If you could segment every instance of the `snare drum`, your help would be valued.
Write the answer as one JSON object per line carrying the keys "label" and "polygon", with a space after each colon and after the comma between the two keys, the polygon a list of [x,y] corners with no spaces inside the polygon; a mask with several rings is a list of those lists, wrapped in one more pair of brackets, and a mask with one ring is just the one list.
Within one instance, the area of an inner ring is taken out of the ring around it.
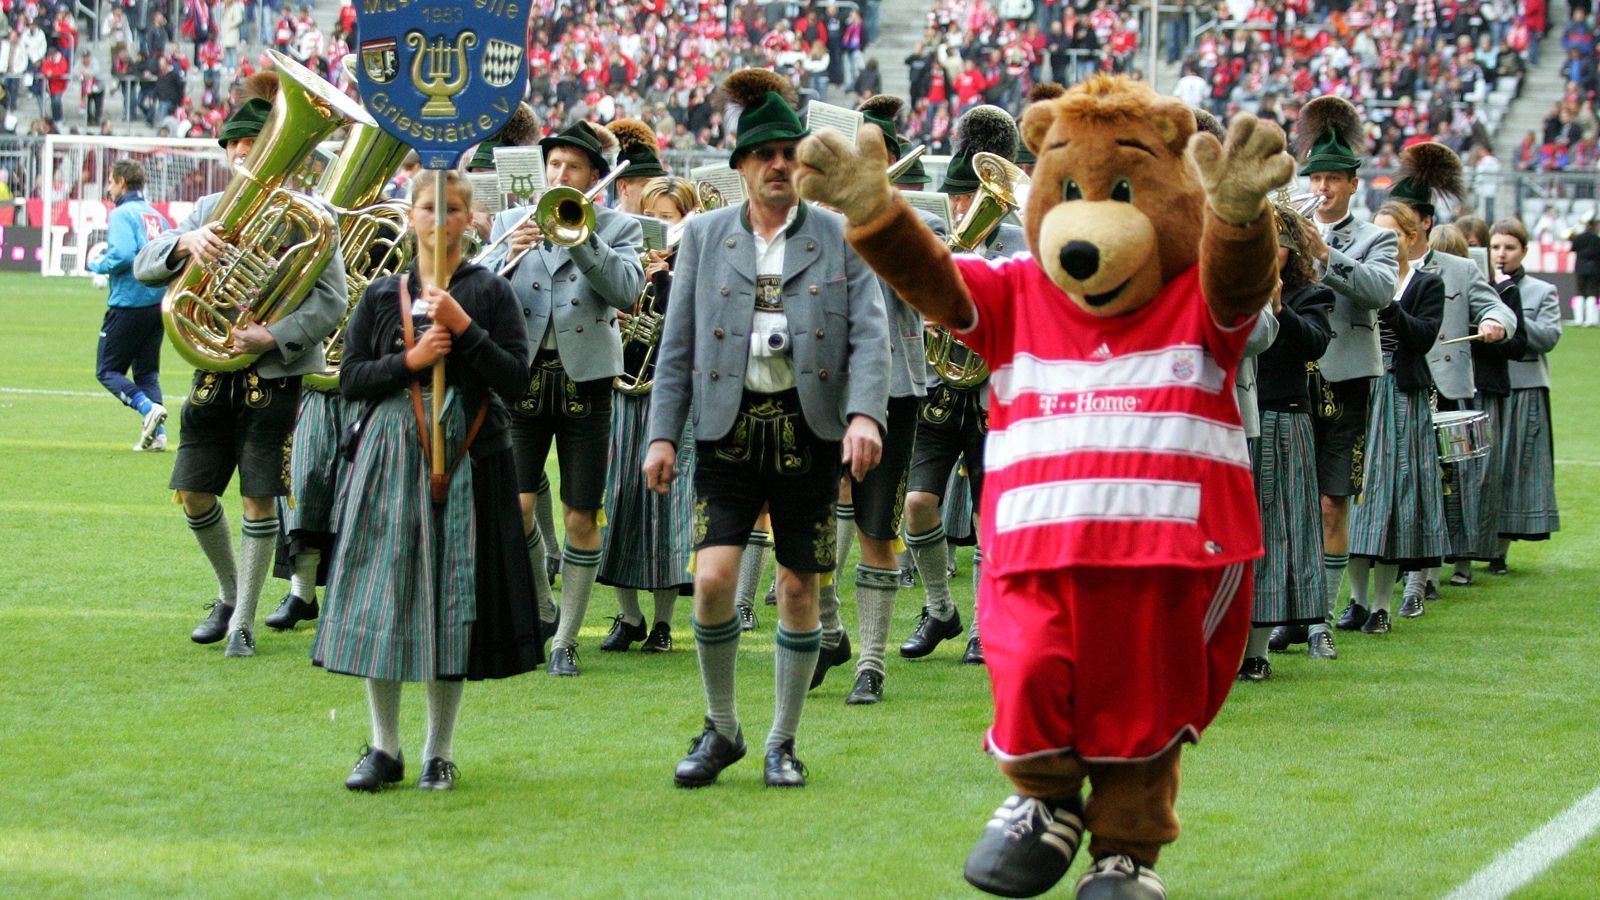
{"label": "snare drum", "polygon": [[1485,457],[1490,451],[1492,439],[1488,414],[1482,411],[1465,410],[1434,413],[1432,420],[1437,439],[1440,463],[1452,463]]}

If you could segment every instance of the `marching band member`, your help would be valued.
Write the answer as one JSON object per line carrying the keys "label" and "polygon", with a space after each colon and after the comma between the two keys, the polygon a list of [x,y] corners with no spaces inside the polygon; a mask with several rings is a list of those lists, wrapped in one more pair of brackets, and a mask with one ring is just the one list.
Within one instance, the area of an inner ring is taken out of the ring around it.
{"label": "marching band member", "polygon": [[[190,635],[195,643],[210,644],[228,638],[225,657],[254,656],[255,608],[271,563],[279,528],[274,498],[288,494],[289,443],[299,399],[301,376],[324,368],[322,342],[334,330],[348,306],[344,270],[335,241],[332,257],[299,307],[269,327],[254,323],[233,329],[237,349],[262,355],[251,367],[232,372],[196,371],[181,414],[180,443],[170,486],[178,492],[187,520],[218,579],[220,593],[206,618]],[[163,285],[178,276],[191,260],[216,261],[227,247],[209,220],[223,193],[204,195],[186,220],[144,246],[134,261],[134,275],[146,285]],[[223,125],[218,138],[231,164],[242,164],[268,119],[279,87],[276,74],[268,72],[252,76],[243,85],[245,100]],[[244,518],[237,566],[219,498],[237,467]]]}
{"label": "marching band member", "polygon": [[1561,528],[1554,488],[1553,436],[1549,397],[1550,377],[1546,355],[1554,349],[1562,334],[1559,300],[1553,284],[1528,275],[1523,265],[1528,243],[1527,231],[1514,219],[1495,223],[1490,248],[1492,264],[1518,285],[1527,337],[1525,355],[1508,363],[1511,392],[1504,419],[1507,458],[1504,473],[1498,557],[1490,563],[1491,573],[1506,574],[1506,553],[1512,540],[1544,541]]}
{"label": "marching band member", "polygon": [[873,274],[845,242],[842,216],[800,201],[793,184],[795,147],[807,133],[791,105],[792,85],[768,69],[744,69],[727,76],[721,87],[740,108],[731,165],[744,178],[747,202],[694,217],[682,236],[653,395],[645,470],[651,489],[665,492],[675,476],[676,447],[692,409],[695,438],[695,590],[693,625],[708,708],[704,729],[674,772],[678,786],[707,786],[747,752],[733,699],[740,626],[733,604],[742,548],[764,503],[770,507],[779,571],[774,723],[766,741],[764,779],[768,786],[802,786],[807,773],[795,754],[795,733],[819,652],[818,581],[835,567],[834,505],[843,464],[858,481],[879,461],[886,424],[890,355],[886,312]]}
{"label": "marching band member", "polygon": [[[1428,239],[1409,204],[1388,200],[1374,215],[1374,225],[1391,230],[1398,235],[1399,275],[1394,302],[1378,312],[1378,335],[1385,373],[1376,381],[1370,403],[1362,493],[1350,519],[1350,574],[1353,596],[1337,624],[1340,629],[1380,635],[1389,632],[1393,589],[1400,573],[1437,565],[1447,548],[1440,467],[1429,399],[1434,387],[1426,356],[1436,340],[1444,313],[1445,290],[1442,278],[1411,266],[1415,245]],[[1422,609],[1401,607],[1401,615],[1414,618]],[[1367,587],[1369,569],[1372,573],[1371,604]]]}
{"label": "marching band member", "polygon": [[[694,500],[691,480],[682,479],[664,496],[646,490],[642,467],[647,443],[645,439],[650,403],[650,394],[620,389],[615,392],[606,498],[607,522],[598,582],[615,588],[620,610],[600,648],[604,651],[625,651],[638,641],[645,652],[667,652],[672,647],[671,624],[678,595],[690,592],[689,564]],[[621,212],[650,215],[676,226],[697,206],[694,191],[688,181],[659,177],[663,170],[656,155],[653,130],[641,121],[618,119],[609,126],[621,144],[622,158],[630,162],[627,172],[659,173],[645,185],[631,184],[619,189]],[[651,250],[645,272],[651,307],[638,312],[664,314],[669,304],[671,251]],[[624,371],[630,376],[652,378],[656,364],[645,365],[639,358],[648,348],[635,341],[624,342]],[[653,594],[653,618],[648,628],[638,600],[639,589]],[[686,428],[678,446],[691,449],[693,439]]]}
{"label": "marching band member", "polygon": [[[917,429],[917,408],[927,392],[924,383],[926,368],[922,317],[879,279],[878,286],[886,307],[890,333],[890,383],[882,461],[862,479],[844,479],[836,512],[837,557],[834,579],[820,588],[820,617],[823,630],[822,650],[810,685],[815,689],[830,668],[849,660],[850,647],[839,613],[838,585],[842,583],[851,537],[859,533],[861,544],[860,560],[855,569],[855,592],[861,648],[854,684],[845,701],[851,705],[870,705],[881,701],[885,676],[884,659],[896,593],[901,584],[902,568],[895,556],[905,548],[901,536],[907,480]],[[890,163],[897,162],[903,150],[894,136],[894,121],[905,104],[899,97],[878,94],[861,104],[865,120],[880,127]],[[931,214],[922,216],[939,235],[945,233],[946,223]]]}
{"label": "marching band member", "polygon": [[121,159],[113,163],[107,192],[116,205],[108,220],[106,253],[85,266],[92,273],[109,276],[110,292],[97,350],[97,377],[104,387],[141,417],[140,437],[133,450],[166,450],[167,438],[164,425],[167,415],[159,381],[159,365],[163,331],[160,306],[164,290],[141,284],[133,274],[133,262],[140,249],[170,227],[170,220],[144,200],[145,170],[137,160]]}
{"label": "marching band member", "polygon": [[[560,607],[548,671],[557,676],[578,676],[577,639],[601,558],[601,522],[610,435],[613,378],[623,372],[622,347],[616,319],[617,311],[631,308],[643,286],[642,227],[632,217],[595,205],[595,225],[587,239],[570,248],[551,243],[532,219],[517,227],[524,210],[508,210],[496,216],[492,240],[515,226],[517,230],[487,264],[493,269],[527,250],[509,276],[527,324],[532,359],[529,389],[511,411],[526,531],[532,533],[535,495],[553,441],[560,468],[565,530]],[[539,142],[545,154],[547,183],[588,191],[611,170],[597,126],[580,122]]]}
{"label": "marching band member", "polygon": [[[1465,409],[1474,396],[1472,351],[1459,344],[1443,343],[1468,336],[1469,329],[1487,344],[1503,341],[1516,330],[1516,316],[1504,305],[1488,279],[1468,258],[1436,252],[1421,241],[1414,243],[1412,266],[1443,278],[1446,299],[1441,330],[1427,356],[1441,411]],[[1391,191],[1390,198],[1408,204],[1420,219],[1420,233],[1431,236],[1436,219],[1435,201],[1440,196],[1459,201],[1465,191],[1461,159],[1447,147],[1434,141],[1413,144],[1401,152],[1402,176]],[[1465,523],[1475,512],[1462,506],[1477,495],[1462,489],[1461,481],[1472,474],[1476,461],[1454,464],[1447,475],[1453,486],[1444,496],[1447,523]],[[1438,598],[1438,572],[1435,567],[1410,573],[1400,614],[1425,611],[1424,602]],[[1450,555],[1457,555],[1466,539],[1459,524],[1455,525],[1448,548]]]}
{"label": "marching band member", "polygon": [[[467,180],[451,172],[442,198],[431,174],[415,180],[410,222],[420,251],[409,270],[371,283],[347,325],[340,385],[344,397],[367,408],[344,495],[338,544],[312,658],[318,667],[367,679],[372,738],[345,784],[350,790],[375,792],[405,777],[398,730],[402,681],[427,683],[428,729],[419,789],[449,790],[457,777],[451,744],[464,679],[503,678],[533,670],[541,663],[542,647],[520,512],[512,494],[517,477],[505,401],[525,391],[528,346],[520,307],[511,289],[493,271],[461,260],[461,238],[471,222],[472,190]],[[417,436],[429,428],[426,373],[440,359],[447,360],[443,448],[451,482],[442,504],[430,497],[429,456]],[[435,204],[447,203],[445,267],[452,273],[446,290],[435,286]]]}
{"label": "marching band member", "polygon": [[[1359,170],[1365,147],[1359,113],[1343,98],[1327,96],[1313,99],[1302,109],[1296,133],[1297,150],[1304,159],[1298,174],[1309,177],[1311,189],[1321,200],[1313,216],[1321,241],[1307,250],[1316,262],[1318,279],[1336,295],[1330,325],[1333,336],[1313,378],[1314,429],[1324,534],[1324,581],[1329,622],[1336,604],[1340,583],[1349,559],[1349,522],[1351,498],[1360,494],[1371,382],[1383,373],[1376,318],[1377,312],[1392,304],[1398,269],[1395,233],[1359,220],[1350,211],[1350,202],[1360,185]],[[1332,649],[1332,636],[1326,627],[1312,627],[1306,639],[1323,644],[1322,653]]]}

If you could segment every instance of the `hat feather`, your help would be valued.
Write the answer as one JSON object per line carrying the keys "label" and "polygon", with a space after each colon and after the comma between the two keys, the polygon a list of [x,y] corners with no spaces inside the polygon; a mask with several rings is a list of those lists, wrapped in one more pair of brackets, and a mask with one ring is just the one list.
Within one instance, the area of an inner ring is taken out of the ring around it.
{"label": "hat feather", "polygon": [[895,123],[905,106],[905,101],[900,97],[884,94],[877,94],[861,102],[857,107],[858,111]]}
{"label": "hat feather", "polygon": [[538,117],[527,103],[519,103],[497,134],[500,144],[508,147],[527,146],[536,143],[540,136],[541,124]]}
{"label": "hat feather", "polygon": [[964,114],[957,124],[955,143],[958,149],[965,150],[970,156],[980,152],[992,153],[1014,162],[1019,141],[1019,133],[1016,123],[1006,111],[996,106],[980,104]]}
{"label": "hat feather", "polygon": [[1466,190],[1462,160],[1446,146],[1437,142],[1428,141],[1415,144],[1404,149],[1400,155],[1401,178],[1410,180],[1429,189],[1436,195],[1442,195],[1458,202]]}
{"label": "hat feather", "polygon": [[250,99],[261,99],[270,103],[274,102],[280,90],[278,75],[272,71],[263,71],[250,76],[239,84],[239,100],[241,104]]}
{"label": "hat feather", "polygon": [[772,70],[758,68],[744,68],[729,74],[718,87],[726,104],[736,105],[742,109],[750,108],[760,103],[769,92],[778,92],[793,108],[798,100],[792,83]]}
{"label": "hat feather", "polygon": [[1319,140],[1330,131],[1334,131],[1356,156],[1363,156],[1367,153],[1366,136],[1359,114],[1353,105],[1343,98],[1329,95],[1315,98],[1303,106],[1300,112],[1295,139],[1296,156],[1303,158],[1308,155]]}
{"label": "hat feather", "polygon": [[637,147],[643,147],[655,154],[658,150],[656,136],[653,129],[643,121],[627,118],[619,118],[611,122],[608,127],[617,140],[622,151],[626,152]]}

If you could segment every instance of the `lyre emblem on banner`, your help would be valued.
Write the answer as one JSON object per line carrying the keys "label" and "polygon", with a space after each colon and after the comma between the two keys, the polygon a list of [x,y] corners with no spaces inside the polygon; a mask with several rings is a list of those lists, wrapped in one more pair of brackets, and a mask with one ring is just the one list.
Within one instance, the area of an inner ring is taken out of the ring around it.
{"label": "lyre emblem on banner", "polygon": [[470,32],[462,32],[457,37],[453,47],[443,35],[430,42],[421,32],[413,31],[406,35],[406,43],[414,52],[411,70],[411,79],[417,90],[429,98],[420,111],[421,116],[431,118],[452,118],[457,116],[457,108],[450,98],[462,91],[469,79],[470,74],[467,59],[467,51],[477,45],[477,36]]}

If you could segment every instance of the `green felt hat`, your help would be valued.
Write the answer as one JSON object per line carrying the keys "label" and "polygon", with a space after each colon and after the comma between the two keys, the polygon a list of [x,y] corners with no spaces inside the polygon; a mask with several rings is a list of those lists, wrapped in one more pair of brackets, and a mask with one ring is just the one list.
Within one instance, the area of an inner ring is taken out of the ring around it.
{"label": "green felt hat", "polygon": [[875,125],[881,130],[886,149],[891,159],[898,158],[905,150],[905,146],[897,138],[893,123],[886,119],[870,114],[864,114],[864,121]]}
{"label": "green felt hat", "polygon": [[633,145],[622,150],[619,156],[619,161],[627,161],[629,165],[621,177],[627,179],[646,177],[663,177],[668,174],[657,155],[648,147],[641,145]]}
{"label": "green felt hat", "polygon": [[947,194],[965,194],[977,191],[981,185],[973,167],[971,155],[966,147],[950,158],[946,171],[944,181],[939,190]]}
{"label": "green felt hat", "polygon": [[1330,128],[1316,141],[1298,173],[1303,176],[1323,172],[1359,170],[1362,161],[1340,137],[1336,129]]}
{"label": "green felt hat", "polygon": [[225,150],[230,142],[246,138],[253,138],[259,135],[271,113],[273,103],[257,97],[245,101],[224,123],[219,131],[218,142]]}
{"label": "green felt hat", "polygon": [[467,167],[468,172],[496,171],[496,162],[494,156],[494,150],[503,144],[498,135],[487,139],[478,145]]}
{"label": "green felt hat", "polygon": [[741,111],[738,117],[736,143],[730,162],[730,168],[735,168],[745,152],[760,144],[782,140],[799,140],[809,135],[809,130],[805,128],[793,107],[777,91],[768,91],[760,102]]}
{"label": "green felt hat", "polygon": [[539,143],[547,161],[553,149],[560,147],[571,147],[585,152],[601,177],[609,172],[610,166],[605,157],[599,140],[585,122],[578,121],[562,131],[542,139]]}
{"label": "green felt hat", "polygon": [[1014,161],[1018,166],[1033,165],[1037,163],[1037,158],[1033,152],[1024,143],[1019,140]]}
{"label": "green felt hat", "polygon": [[1389,193],[1391,199],[1402,201],[1424,216],[1434,216],[1435,209],[1432,189],[1417,179],[1403,178],[1395,182]]}

